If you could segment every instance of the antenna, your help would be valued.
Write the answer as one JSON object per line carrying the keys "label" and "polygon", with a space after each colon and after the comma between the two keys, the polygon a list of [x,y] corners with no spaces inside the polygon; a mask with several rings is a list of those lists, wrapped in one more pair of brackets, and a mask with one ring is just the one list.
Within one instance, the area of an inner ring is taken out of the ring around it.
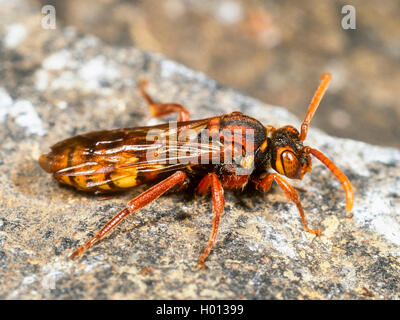
{"label": "antenna", "polygon": [[301,126],[301,130],[300,139],[303,142],[306,138],[310,122],[321,101],[324,94],[327,89],[328,85],[331,80],[331,74],[329,73],[325,73],[321,75],[321,79],[322,79],[319,86],[314,95],[309,106],[304,120]]}
{"label": "antenna", "polygon": [[[304,147],[304,151],[308,154],[311,154],[324,164],[335,176],[339,181],[342,185],[345,192],[346,198],[346,212],[350,212],[352,209],[354,201],[354,194],[352,186],[348,179],[339,168],[337,168],[335,164],[328,158],[324,154],[317,150],[309,147]],[[352,217],[352,213],[348,217]]]}

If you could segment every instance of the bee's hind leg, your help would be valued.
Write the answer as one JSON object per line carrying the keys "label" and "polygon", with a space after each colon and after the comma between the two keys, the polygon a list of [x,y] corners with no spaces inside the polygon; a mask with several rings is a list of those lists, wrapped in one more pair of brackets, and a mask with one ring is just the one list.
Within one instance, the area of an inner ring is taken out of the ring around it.
{"label": "bee's hind leg", "polygon": [[71,254],[70,258],[73,259],[78,257],[82,255],[86,250],[105,237],[112,230],[117,226],[129,215],[133,213],[151,202],[155,200],[167,191],[177,185],[180,185],[184,183],[186,178],[186,174],[182,171],[176,171],[174,174],[145,191],[130,201],[125,209],[122,210],[103,226],[93,237],[80,247]]}
{"label": "bee's hind leg", "polygon": [[153,100],[150,95],[146,92],[147,81],[141,80],[139,84],[139,91],[149,106],[151,113],[154,117],[161,117],[173,113],[177,112],[179,114],[178,119],[179,122],[186,121],[190,121],[190,115],[184,106],[176,103],[159,103]]}

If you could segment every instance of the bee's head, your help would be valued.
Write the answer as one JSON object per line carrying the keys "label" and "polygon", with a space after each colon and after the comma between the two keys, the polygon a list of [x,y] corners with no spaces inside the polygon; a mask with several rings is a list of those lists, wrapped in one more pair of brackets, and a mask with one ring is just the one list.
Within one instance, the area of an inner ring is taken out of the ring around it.
{"label": "bee's head", "polygon": [[281,174],[294,179],[302,179],[305,173],[309,172],[311,169],[311,160],[309,148],[303,146],[303,142],[306,138],[310,121],[318,107],[323,95],[326,90],[331,79],[330,73],[326,73],[321,76],[322,80],[311,102],[301,127],[301,132],[291,126],[285,126],[271,132],[271,164],[272,168]]}
{"label": "bee's head", "polygon": [[306,152],[300,139],[298,130],[291,126],[286,126],[278,129],[273,132],[271,138],[271,165],[274,170],[281,174],[293,179],[302,179],[305,173],[311,171],[312,165],[310,154]]}
{"label": "bee's head", "polygon": [[304,120],[301,126],[301,132],[291,126],[285,126],[275,130],[273,128],[270,132],[270,144],[268,145],[270,152],[272,168],[279,173],[293,179],[302,179],[305,173],[311,171],[311,154],[322,162],[336,177],[342,185],[346,194],[346,211],[350,212],[353,205],[353,191],[350,182],[346,176],[337,168],[335,164],[322,153],[316,149],[303,145],[303,141],[306,139],[310,122],[321,100],[323,95],[326,90],[331,79],[330,73],[326,73],[321,76],[322,80],[310,104]]}

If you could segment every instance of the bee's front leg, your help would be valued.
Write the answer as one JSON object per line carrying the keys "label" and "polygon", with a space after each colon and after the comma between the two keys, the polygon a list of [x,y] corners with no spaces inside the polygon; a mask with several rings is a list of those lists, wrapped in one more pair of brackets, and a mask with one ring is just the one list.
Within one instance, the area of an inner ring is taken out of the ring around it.
{"label": "bee's front leg", "polygon": [[274,180],[290,200],[295,203],[298,209],[303,224],[307,232],[320,236],[322,234],[320,230],[316,229],[310,229],[306,222],[305,215],[304,211],[300,202],[300,198],[297,193],[294,187],[290,185],[287,181],[277,174],[271,173],[260,179],[255,179],[252,181],[255,185],[256,189],[265,192],[269,191]]}

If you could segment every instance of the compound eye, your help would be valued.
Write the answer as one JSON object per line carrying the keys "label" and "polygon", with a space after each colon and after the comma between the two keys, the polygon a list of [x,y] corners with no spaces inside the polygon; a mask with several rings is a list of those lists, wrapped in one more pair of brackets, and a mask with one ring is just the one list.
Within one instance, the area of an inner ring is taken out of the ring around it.
{"label": "compound eye", "polygon": [[298,159],[294,153],[292,151],[286,150],[281,153],[281,162],[283,165],[283,170],[285,175],[290,178],[297,178],[300,176],[301,168],[300,163]]}

